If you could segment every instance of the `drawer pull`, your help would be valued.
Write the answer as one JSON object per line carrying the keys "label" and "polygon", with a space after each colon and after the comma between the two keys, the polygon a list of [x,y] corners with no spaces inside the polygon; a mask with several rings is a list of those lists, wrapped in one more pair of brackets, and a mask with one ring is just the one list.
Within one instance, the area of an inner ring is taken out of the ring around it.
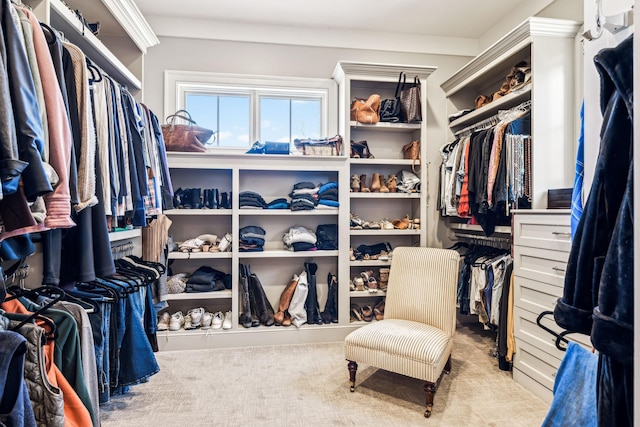
{"label": "drawer pull", "polygon": [[565,272],[566,270],[562,268],[554,266],[555,267],[552,267],[553,270],[557,272]]}
{"label": "drawer pull", "polygon": [[554,231],[551,233],[555,236],[571,236],[571,232],[566,232]]}

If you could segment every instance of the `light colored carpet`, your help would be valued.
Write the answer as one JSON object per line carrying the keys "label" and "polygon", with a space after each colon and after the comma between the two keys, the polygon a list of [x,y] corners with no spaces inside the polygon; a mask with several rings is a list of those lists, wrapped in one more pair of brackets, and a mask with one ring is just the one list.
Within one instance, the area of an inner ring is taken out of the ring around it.
{"label": "light colored carpet", "polygon": [[540,426],[548,408],[545,403],[512,380],[511,373],[498,370],[496,358],[489,356],[494,344],[492,336],[471,324],[459,324],[455,342],[451,375],[445,375],[435,396],[433,414],[428,420],[423,417],[424,407],[423,383],[418,380],[364,366],[359,366],[355,393],[349,391],[347,366],[342,342],[307,345],[277,346],[157,353],[161,371],[145,384],[135,386],[128,395],[114,398],[110,403],[101,407],[102,427],[189,426],[271,426],[275,425],[336,426],[493,426]]}

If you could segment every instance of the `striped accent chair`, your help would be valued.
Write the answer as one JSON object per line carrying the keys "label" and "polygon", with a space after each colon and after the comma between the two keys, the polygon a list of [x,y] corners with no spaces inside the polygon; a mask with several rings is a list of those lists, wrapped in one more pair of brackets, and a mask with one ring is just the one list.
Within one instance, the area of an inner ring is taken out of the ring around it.
{"label": "striped accent chair", "polygon": [[426,405],[425,418],[431,415],[436,388],[443,371],[449,373],[451,366],[451,355],[456,324],[456,297],[459,263],[459,253],[453,250],[431,248],[399,247],[394,249],[386,296],[384,320],[368,324],[350,333],[345,339],[345,353],[349,369],[351,391],[354,392],[357,367],[361,363],[426,381]]}

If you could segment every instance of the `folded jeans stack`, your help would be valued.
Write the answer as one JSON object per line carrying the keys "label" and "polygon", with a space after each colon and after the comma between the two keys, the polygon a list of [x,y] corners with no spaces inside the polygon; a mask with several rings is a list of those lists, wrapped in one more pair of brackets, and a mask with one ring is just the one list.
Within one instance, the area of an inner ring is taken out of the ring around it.
{"label": "folded jeans stack", "polygon": [[287,233],[283,235],[283,240],[285,249],[296,252],[300,251],[317,250],[317,236],[313,231],[301,226],[294,227],[291,227]]}
{"label": "folded jeans stack", "polygon": [[329,208],[339,208],[338,193],[338,186],[336,182],[328,182],[320,186],[318,192],[318,207]]}
{"label": "folded jeans stack", "polygon": [[242,252],[262,252],[264,246],[266,233],[264,229],[258,226],[247,226],[239,229],[239,250]]}
{"label": "folded jeans stack", "polygon": [[294,185],[293,191],[289,195],[292,199],[290,208],[292,211],[303,210],[314,210],[318,202],[318,195],[319,187],[310,182],[301,182]]}
{"label": "folded jeans stack", "polygon": [[247,209],[267,209],[267,204],[261,195],[257,193],[250,191],[244,191],[239,194],[239,204],[240,208]]}

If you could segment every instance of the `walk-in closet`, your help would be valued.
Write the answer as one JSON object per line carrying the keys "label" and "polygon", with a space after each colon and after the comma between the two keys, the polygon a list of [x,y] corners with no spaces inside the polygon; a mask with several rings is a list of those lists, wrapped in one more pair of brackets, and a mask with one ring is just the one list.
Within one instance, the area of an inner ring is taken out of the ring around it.
{"label": "walk-in closet", "polygon": [[637,426],[635,410],[635,285],[634,178],[636,49],[633,40],[636,0],[517,0],[441,2],[411,0],[405,3],[305,2],[122,0],[0,0],[2,135],[0,217],[0,427],[140,427],[164,424],[210,426],[330,425],[439,426]]}

